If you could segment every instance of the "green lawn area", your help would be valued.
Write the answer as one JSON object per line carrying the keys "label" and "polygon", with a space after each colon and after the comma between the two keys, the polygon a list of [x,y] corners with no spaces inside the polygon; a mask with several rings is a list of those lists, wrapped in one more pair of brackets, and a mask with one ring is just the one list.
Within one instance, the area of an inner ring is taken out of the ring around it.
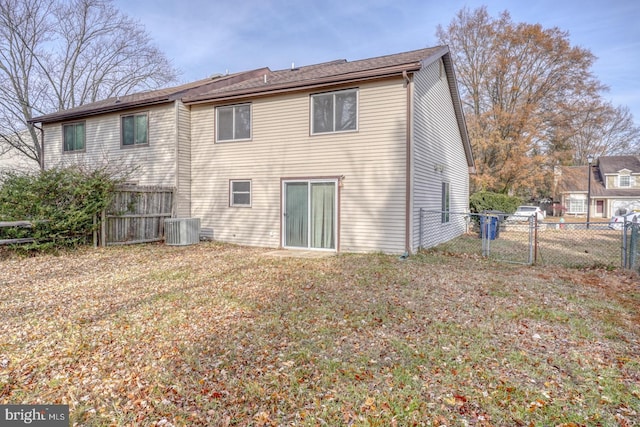
{"label": "green lawn area", "polygon": [[350,254],[314,259],[273,257],[264,249],[208,243],[185,247],[149,245],[95,249],[26,258],[0,253],[0,404],[69,404],[72,426],[636,426],[640,423],[640,282],[635,272],[505,264],[464,254],[426,253],[402,260],[395,256]]}

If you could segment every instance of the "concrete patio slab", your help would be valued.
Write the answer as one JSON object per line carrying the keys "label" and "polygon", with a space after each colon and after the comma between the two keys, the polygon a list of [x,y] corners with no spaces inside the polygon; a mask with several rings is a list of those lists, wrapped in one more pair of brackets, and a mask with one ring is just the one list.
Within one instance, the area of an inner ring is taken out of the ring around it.
{"label": "concrete patio slab", "polygon": [[337,254],[335,252],[325,251],[303,250],[281,249],[283,250],[276,250],[267,252],[263,255],[269,256],[280,257],[313,258],[324,258],[334,256]]}

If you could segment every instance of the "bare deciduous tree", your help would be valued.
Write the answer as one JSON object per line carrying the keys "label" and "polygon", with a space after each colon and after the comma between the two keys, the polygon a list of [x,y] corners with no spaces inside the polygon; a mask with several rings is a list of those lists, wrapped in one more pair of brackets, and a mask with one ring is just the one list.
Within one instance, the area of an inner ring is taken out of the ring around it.
{"label": "bare deciduous tree", "polygon": [[164,54],[154,47],[145,31],[140,25],[117,10],[110,0],[0,0],[0,146],[0,150],[15,149],[42,165],[42,149],[38,130],[27,122],[35,116],[74,107],[117,95],[125,95],[133,92],[161,87],[176,80],[177,73]]}
{"label": "bare deciduous tree", "polygon": [[473,180],[473,188],[535,196],[530,191],[546,187],[548,171],[558,162],[567,163],[582,157],[582,150],[588,148],[591,154],[614,154],[630,149],[637,134],[628,110],[612,107],[602,101],[601,92],[607,89],[595,77],[591,70],[595,57],[586,49],[571,46],[568,34],[557,28],[545,29],[538,24],[514,23],[507,11],[494,20],[488,14],[485,6],[473,11],[462,9],[447,28],[438,27],[437,34],[440,42],[449,45],[453,54],[478,171]]}
{"label": "bare deciduous tree", "polygon": [[614,107],[611,103],[596,102],[595,105],[580,110],[571,128],[572,132],[569,139],[574,154],[573,165],[586,165],[588,154],[597,156],[635,154],[639,154],[640,130],[634,123],[633,118],[627,106]]}

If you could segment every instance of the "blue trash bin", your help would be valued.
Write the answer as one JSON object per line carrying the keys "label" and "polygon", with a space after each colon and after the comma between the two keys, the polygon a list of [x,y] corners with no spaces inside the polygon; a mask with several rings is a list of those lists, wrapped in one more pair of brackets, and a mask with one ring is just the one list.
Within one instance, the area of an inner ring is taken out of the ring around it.
{"label": "blue trash bin", "polygon": [[497,237],[499,224],[498,217],[492,216],[486,216],[482,215],[480,218],[480,222],[481,238],[487,238],[490,240],[495,240]]}

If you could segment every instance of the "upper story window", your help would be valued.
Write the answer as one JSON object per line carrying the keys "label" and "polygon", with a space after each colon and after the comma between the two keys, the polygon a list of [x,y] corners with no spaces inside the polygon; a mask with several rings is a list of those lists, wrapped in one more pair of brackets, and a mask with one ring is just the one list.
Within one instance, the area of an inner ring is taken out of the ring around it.
{"label": "upper story window", "polygon": [[122,146],[148,145],[148,115],[146,112],[131,115],[121,116],[121,142]]}
{"label": "upper story window", "polygon": [[619,178],[619,187],[630,187],[631,183],[630,182],[630,176],[628,175],[620,175]]}
{"label": "upper story window", "polygon": [[77,123],[71,123],[63,125],[63,152],[85,151],[85,122],[79,122]]}
{"label": "upper story window", "polygon": [[315,134],[350,131],[356,131],[358,123],[358,89],[350,89],[335,92],[316,94],[311,96],[311,134]]}
{"label": "upper story window", "polygon": [[219,107],[216,108],[216,141],[226,141],[247,140],[251,139],[251,104],[242,104],[238,105]]}

